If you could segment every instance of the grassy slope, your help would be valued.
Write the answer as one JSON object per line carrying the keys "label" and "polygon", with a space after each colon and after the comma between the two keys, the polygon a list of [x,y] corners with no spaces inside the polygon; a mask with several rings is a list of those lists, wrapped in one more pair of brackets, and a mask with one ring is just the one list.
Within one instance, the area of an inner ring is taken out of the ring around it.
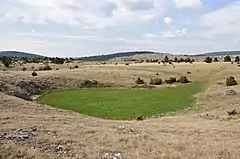
{"label": "grassy slope", "polygon": [[203,89],[199,83],[191,83],[193,84],[182,85],[175,88],[166,88],[149,90],[131,89],[93,89],[73,90],[69,90],[61,91],[43,95],[40,102],[59,108],[73,110],[73,111],[92,116],[113,119],[129,119],[134,118],[139,115],[150,116],[156,114],[164,113],[181,109],[191,106],[195,100],[193,96],[197,93]]}

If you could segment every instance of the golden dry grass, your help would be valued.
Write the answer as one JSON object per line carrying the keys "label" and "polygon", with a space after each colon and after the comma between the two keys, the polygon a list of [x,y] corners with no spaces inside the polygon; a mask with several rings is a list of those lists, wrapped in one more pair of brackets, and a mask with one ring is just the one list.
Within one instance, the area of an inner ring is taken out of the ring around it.
{"label": "golden dry grass", "polygon": [[[225,111],[235,109],[239,110],[240,104],[240,86],[228,87],[216,83],[224,82],[229,75],[234,75],[239,82],[240,78],[240,69],[234,64],[216,63],[216,64],[194,63],[196,64],[176,64],[176,69],[169,65],[165,66],[156,64],[136,64],[128,66],[122,65],[104,65],[79,64],[79,69],[70,70],[66,67],[58,70],[38,72],[38,79],[51,79],[56,82],[63,83],[74,86],[79,80],[90,79],[95,79],[104,82],[109,82],[128,86],[133,85],[135,77],[140,77],[148,81],[151,77],[155,77],[157,72],[162,79],[174,76],[187,75],[187,70],[193,73],[187,77],[192,80],[201,80],[207,83],[207,89],[203,92],[197,95],[197,103],[194,109],[179,112],[176,116],[159,118],[142,121],[115,121],[99,119],[78,114],[69,111],[59,110],[41,105],[35,102],[29,102],[0,93],[0,131],[11,131],[21,128],[28,128],[36,124],[38,131],[38,136],[32,140],[22,142],[0,141],[0,158],[79,158],[96,159],[102,156],[107,152],[119,152],[123,154],[124,158],[131,159],[187,159],[238,159],[240,155],[240,120],[239,116],[229,117]],[[16,71],[13,69],[10,71],[0,71],[0,81],[9,83],[23,79],[27,79],[31,78],[31,71]],[[125,134],[117,131],[119,126],[126,126],[134,130],[134,132]],[[224,91],[228,89],[233,89],[237,91],[239,95],[229,97],[224,95]]]}

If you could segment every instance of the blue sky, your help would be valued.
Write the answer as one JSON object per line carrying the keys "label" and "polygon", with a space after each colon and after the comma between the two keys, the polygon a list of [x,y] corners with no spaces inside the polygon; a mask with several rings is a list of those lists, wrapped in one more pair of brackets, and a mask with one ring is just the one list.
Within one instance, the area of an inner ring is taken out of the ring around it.
{"label": "blue sky", "polygon": [[214,51],[231,50],[240,50],[240,0],[43,0],[39,1],[29,0],[0,0],[1,4],[0,9],[0,50],[17,50],[36,53],[51,56],[85,56],[135,50],[145,50],[163,52],[191,54]]}

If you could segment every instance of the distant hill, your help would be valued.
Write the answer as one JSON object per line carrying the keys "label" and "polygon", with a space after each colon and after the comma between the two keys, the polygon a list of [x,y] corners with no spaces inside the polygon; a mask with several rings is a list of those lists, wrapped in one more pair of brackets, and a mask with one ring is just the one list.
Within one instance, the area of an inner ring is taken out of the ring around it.
{"label": "distant hill", "polygon": [[218,56],[233,55],[240,55],[240,51],[222,51],[220,52],[213,52],[201,54],[193,55],[191,56]]}
{"label": "distant hill", "polygon": [[40,58],[45,57],[40,55],[29,53],[17,51],[3,51],[1,52],[0,53],[0,57],[6,56],[7,57],[17,57],[22,58],[20,57],[35,58]]}
{"label": "distant hill", "polygon": [[135,55],[148,54],[156,54],[158,53],[147,51],[136,51],[132,52],[126,52],[118,53],[103,55],[93,56],[78,58],[79,60],[88,61],[105,61],[110,60],[116,58],[126,57],[130,57]]}

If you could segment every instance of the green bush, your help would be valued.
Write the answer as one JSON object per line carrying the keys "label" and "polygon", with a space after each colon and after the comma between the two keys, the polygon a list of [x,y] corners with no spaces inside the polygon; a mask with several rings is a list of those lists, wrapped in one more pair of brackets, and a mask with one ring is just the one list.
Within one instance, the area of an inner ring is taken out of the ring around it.
{"label": "green bush", "polygon": [[227,86],[233,86],[238,84],[234,77],[233,76],[229,76],[231,77],[227,78],[226,83]]}
{"label": "green bush", "polygon": [[144,80],[143,80],[139,78],[136,78],[138,79],[134,82],[137,84],[144,84],[145,83]]}
{"label": "green bush", "polygon": [[156,79],[150,79],[150,82],[149,83],[153,85],[161,85],[162,83],[162,79],[158,78],[154,78]]}
{"label": "green bush", "polygon": [[183,77],[180,77],[178,81],[181,83],[189,83],[190,82],[186,76],[181,76]]}

